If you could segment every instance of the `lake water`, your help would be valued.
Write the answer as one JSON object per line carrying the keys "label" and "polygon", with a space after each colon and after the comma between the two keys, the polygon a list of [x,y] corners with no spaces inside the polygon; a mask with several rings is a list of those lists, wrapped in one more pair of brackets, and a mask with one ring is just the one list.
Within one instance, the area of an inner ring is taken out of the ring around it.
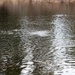
{"label": "lake water", "polygon": [[9,4],[5,2],[4,4],[0,6],[0,75],[75,75],[75,9],[74,4],[68,4],[60,3],[62,4],[46,3],[35,3],[29,2],[31,3],[26,4],[23,2],[21,2],[17,5],[13,4],[12,2]]}

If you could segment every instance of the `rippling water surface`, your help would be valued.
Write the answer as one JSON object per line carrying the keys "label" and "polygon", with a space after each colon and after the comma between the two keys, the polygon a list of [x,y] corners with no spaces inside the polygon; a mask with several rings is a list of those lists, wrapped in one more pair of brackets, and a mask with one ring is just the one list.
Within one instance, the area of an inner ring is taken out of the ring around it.
{"label": "rippling water surface", "polygon": [[[13,7],[9,5],[9,9],[8,6],[5,2],[0,8],[0,75],[75,75],[75,16],[74,14],[75,12],[73,4],[72,5],[66,4],[64,6],[59,4],[58,6],[53,4],[49,5],[51,4],[34,4],[30,2],[30,4],[25,4],[20,2],[19,5]],[[10,7],[13,8],[11,11]]]}

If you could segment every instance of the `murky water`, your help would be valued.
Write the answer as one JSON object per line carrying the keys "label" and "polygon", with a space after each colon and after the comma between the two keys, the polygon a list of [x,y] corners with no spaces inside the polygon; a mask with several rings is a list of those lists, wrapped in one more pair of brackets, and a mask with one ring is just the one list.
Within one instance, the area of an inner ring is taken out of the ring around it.
{"label": "murky water", "polygon": [[[12,2],[9,6],[6,2],[0,7],[0,75],[75,75],[75,16],[74,14],[75,12],[73,4],[58,4],[36,3],[24,4],[24,2],[20,2],[19,5],[13,5]],[[13,6],[10,5],[12,4]]]}

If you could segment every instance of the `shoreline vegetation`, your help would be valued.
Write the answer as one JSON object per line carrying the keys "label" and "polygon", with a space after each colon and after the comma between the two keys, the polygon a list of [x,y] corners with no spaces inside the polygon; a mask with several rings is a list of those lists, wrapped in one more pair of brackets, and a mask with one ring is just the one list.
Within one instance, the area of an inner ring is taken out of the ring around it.
{"label": "shoreline vegetation", "polygon": [[8,2],[6,3],[11,2],[15,4],[22,2],[28,3],[31,2],[36,2],[34,3],[38,2],[42,2],[55,3],[63,3],[61,2],[66,3],[74,3],[75,1],[75,0],[0,0],[0,5],[4,3],[4,2]]}
{"label": "shoreline vegetation", "polygon": [[61,13],[66,14],[67,13],[68,14],[73,13],[71,14],[75,14],[75,0],[0,0],[0,11],[3,11],[3,13],[5,9],[6,10],[11,14],[14,14],[12,13],[17,14],[22,14],[20,15],[24,14],[33,15],[46,14],[44,15],[49,14],[51,13],[52,14],[57,13],[57,14]]}
{"label": "shoreline vegetation", "polygon": [[2,5],[11,6],[16,6],[22,4],[28,4],[33,3],[34,4],[39,3],[40,4],[44,3],[47,4],[45,3],[50,4],[64,4],[62,3],[67,4],[75,4],[75,0],[0,0],[0,8]]}

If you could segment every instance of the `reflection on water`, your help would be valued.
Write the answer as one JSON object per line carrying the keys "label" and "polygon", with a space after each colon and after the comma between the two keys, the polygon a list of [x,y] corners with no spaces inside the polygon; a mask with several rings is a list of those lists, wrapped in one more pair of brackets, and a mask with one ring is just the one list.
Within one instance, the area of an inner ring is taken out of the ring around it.
{"label": "reflection on water", "polygon": [[30,32],[31,37],[33,35],[41,36],[41,37],[45,36],[43,37],[48,36],[48,31],[33,31],[35,32]]}
{"label": "reflection on water", "polygon": [[6,5],[3,5],[0,10],[0,74],[3,75],[11,75],[15,74],[18,75],[20,72],[18,68],[22,57],[21,53],[22,54],[21,44],[19,44],[21,39],[20,40],[19,32],[14,30],[21,28],[20,27],[20,25],[18,23],[19,18],[18,18],[16,14],[16,16],[10,15],[10,14],[6,7],[4,6]]}
{"label": "reflection on water", "polygon": [[[74,75],[75,73],[74,65],[72,68],[72,64],[71,66],[72,62],[74,62],[75,60],[71,57],[75,57],[71,55],[73,54],[69,54],[74,51],[73,49],[75,46],[75,41],[71,39],[73,38],[71,37],[75,37],[72,35],[74,35],[69,25],[69,20],[65,18],[69,16],[64,15],[66,16],[62,15],[58,16],[60,15],[56,15],[53,22],[55,26],[54,31],[55,39],[53,40],[53,44],[52,44],[55,48],[55,52],[53,53],[54,55],[54,65],[57,66],[57,67],[54,73],[56,75],[61,75],[59,74],[64,75],[71,75],[69,74]],[[70,62],[71,60],[71,63]]]}
{"label": "reflection on water", "polygon": [[[74,8],[73,5],[67,4],[62,4],[62,6],[59,2],[59,4],[39,3],[40,2],[33,3],[32,1],[27,4],[22,1],[23,2],[18,2],[16,6],[15,4],[17,3],[11,3],[13,2],[8,0],[8,3],[7,1],[0,5],[0,75],[74,75],[75,73],[75,14],[74,16],[75,10],[70,8]],[[12,6],[10,5],[9,4],[9,3],[13,5]],[[64,8],[65,6],[65,10]],[[12,11],[11,9],[12,7]]]}

